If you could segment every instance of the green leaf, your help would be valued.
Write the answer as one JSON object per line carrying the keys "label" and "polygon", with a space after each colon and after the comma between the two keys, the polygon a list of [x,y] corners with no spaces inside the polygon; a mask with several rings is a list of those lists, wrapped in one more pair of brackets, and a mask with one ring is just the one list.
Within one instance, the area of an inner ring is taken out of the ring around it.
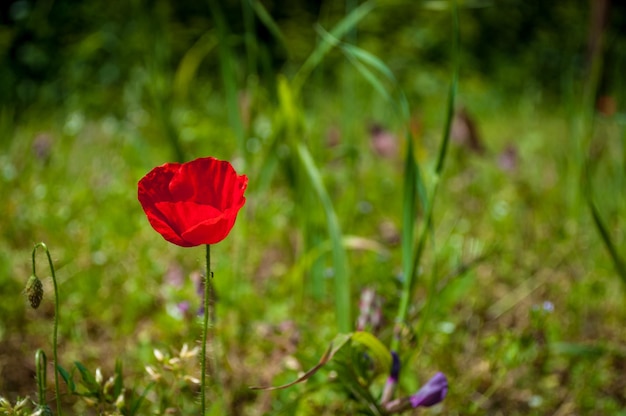
{"label": "green leaf", "polygon": [[115,379],[114,383],[113,396],[117,398],[122,392],[123,390],[123,372],[122,363],[120,359],[116,359],[115,374]]}
{"label": "green leaf", "polygon": [[360,61],[374,68],[379,72],[383,74],[387,79],[395,84],[396,80],[392,72],[382,60],[376,56],[367,51],[360,48],[354,45],[347,44],[343,44],[342,49],[347,53],[351,55]]}
{"label": "green leaf", "polygon": [[[294,77],[293,82],[295,92],[299,92],[306,79],[322,60],[327,53],[331,50],[334,45],[328,42],[320,42],[310,55]],[[373,10],[374,6],[374,1],[366,1],[354,9],[329,32],[335,39],[340,39],[353,29],[363,18]]]}
{"label": "green leaf", "polygon": [[202,61],[213,49],[217,44],[217,39],[213,32],[207,32],[201,37],[196,42],[184,55],[179,64],[174,77],[173,87],[173,92],[180,100],[186,97],[193,80]]}
{"label": "green leaf", "polygon": [[371,333],[363,331],[359,331],[352,334],[352,343],[360,344],[366,347],[370,351],[372,356],[382,369],[387,372],[391,365],[391,352],[382,342]]}
{"label": "green leaf", "polygon": [[550,344],[550,348],[554,353],[567,356],[584,358],[591,359],[595,359],[607,353],[607,348],[603,346],[582,344],[578,343],[558,342]]}
{"label": "green leaf", "polygon": [[276,39],[280,42],[281,46],[282,46],[288,51],[287,47],[287,43],[279,27],[275,21],[272,17],[267,11],[263,4],[257,0],[249,0],[256,14],[259,19]]}
{"label": "green leaf", "polygon": [[336,38],[327,32],[319,25],[315,28],[325,42],[331,45],[340,47],[350,62],[365,79],[390,103],[394,104],[391,96],[383,84],[377,77],[368,67],[369,66],[374,68],[395,84],[395,78],[390,70],[379,58],[368,52],[353,45],[343,44]]}
{"label": "green leaf", "polygon": [[335,291],[335,306],[339,331],[344,332],[350,331],[352,324],[350,304],[351,306],[351,295],[350,278],[348,265],[347,254],[342,242],[343,241],[341,229],[331,200],[323,183],[321,175],[315,164],[309,151],[303,143],[298,143],[296,149],[301,163],[308,177],[312,187],[321,202],[326,215],[327,225],[332,245]]}
{"label": "green leaf", "polygon": [[75,362],[74,364],[81,374],[82,380],[85,386],[91,392],[97,391],[100,388],[94,376],[90,373],[88,369],[79,362]]}
{"label": "green leaf", "polygon": [[133,400],[129,411],[129,416],[132,416],[136,414],[149,391],[154,387],[155,383],[156,382],[151,382],[145,389],[141,395],[136,399]]}
{"label": "green leaf", "polygon": [[611,258],[615,269],[623,284],[626,285],[626,264],[620,255],[606,226],[604,223],[596,206],[593,202],[589,194],[587,197],[587,202],[593,218],[596,229],[601,238],[604,245]]}
{"label": "green leaf", "polygon": [[372,86],[377,92],[385,98],[388,102],[393,103],[392,97],[382,83],[378,79],[372,71],[371,71],[357,59],[351,55],[347,55],[350,61],[357,70]]}
{"label": "green leaf", "polygon": [[57,365],[57,370],[58,372],[61,376],[68,387],[68,388],[71,393],[75,393],[76,389],[76,387],[72,377],[64,368],[59,365]]}

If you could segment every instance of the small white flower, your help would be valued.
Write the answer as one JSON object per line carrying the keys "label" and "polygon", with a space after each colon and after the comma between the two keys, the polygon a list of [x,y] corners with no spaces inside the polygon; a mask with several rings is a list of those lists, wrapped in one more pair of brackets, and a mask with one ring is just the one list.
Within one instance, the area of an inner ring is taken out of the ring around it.
{"label": "small white flower", "polygon": [[152,367],[150,366],[146,366],[145,368],[149,375],[154,381],[158,381],[161,379],[161,375]]}

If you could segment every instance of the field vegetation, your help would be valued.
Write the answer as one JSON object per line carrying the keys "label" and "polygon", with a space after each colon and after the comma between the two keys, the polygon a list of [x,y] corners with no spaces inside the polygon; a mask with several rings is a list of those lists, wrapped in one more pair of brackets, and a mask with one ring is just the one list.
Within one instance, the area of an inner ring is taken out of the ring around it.
{"label": "field vegetation", "polygon": [[[410,397],[439,371],[449,382],[446,399],[429,408],[407,409],[406,414],[489,415],[626,415],[626,130],[626,36],[626,10],[615,2],[604,16],[599,2],[457,1],[206,1],[131,0],[126,2],[19,0],[0,5],[0,192],[3,200],[0,221],[0,415],[54,414],[79,415],[199,414],[202,283],[206,265],[204,247],[182,248],[167,242],[151,228],[137,199],[137,182],[155,166],[210,156],[229,162],[249,179],[245,203],[228,238],[211,247],[215,310],[210,344],[206,415],[381,415],[394,413],[381,400],[395,351],[402,365],[393,399]],[[35,266],[45,292],[37,310],[23,293]],[[288,384],[303,376],[308,379],[284,389],[251,389]],[[53,357],[53,332],[58,330],[56,364]]]}

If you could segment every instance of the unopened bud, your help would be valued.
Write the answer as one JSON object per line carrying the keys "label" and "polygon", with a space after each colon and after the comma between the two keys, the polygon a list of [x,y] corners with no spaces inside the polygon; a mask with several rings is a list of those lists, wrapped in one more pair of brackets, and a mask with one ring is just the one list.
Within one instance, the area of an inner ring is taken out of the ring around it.
{"label": "unopened bud", "polygon": [[41,302],[44,294],[43,285],[41,281],[37,276],[31,275],[26,285],[25,292],[28,298],[30,304],[32,308],[37,309]]}
{"label": "unopened bud", "polygon": [[103,375],[100,368],[99,367],[96,369],[95,378],[96,382],[100,385],[102,385],[103,379]]}
{"label": "unopened bud", "polygon": [[122,391],[115,401],[115,405],[118,410],[122,410],[124,408],[125,404],[124,394],[124,390],[122,390]]}

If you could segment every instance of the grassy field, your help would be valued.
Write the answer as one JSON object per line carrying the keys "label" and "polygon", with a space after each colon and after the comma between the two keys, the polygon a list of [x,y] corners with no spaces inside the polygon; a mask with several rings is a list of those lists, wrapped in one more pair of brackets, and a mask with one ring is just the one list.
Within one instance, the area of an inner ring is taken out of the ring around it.
{"label": "grassy field", "polygon": [[[362,16],[384,16],[384,12],[362,8],[318,34],[320,41],[310,55],[292,55],[292,67],[274,73],[270,83],[252,74],[241,81],[227,68],[238,63],[218,37],[194,45],[173,71],[158,66],[158,59],[126,70],[130,81],[110,93],[105,83],[91,91],[73,91],[61,105],[4,106],[1,113],[0,190],[4,200],[0,222],[0,395],[14,405],[22,397],[38,401],[35,354],[41,347],[49,359],[45,401],[56,414],[52,357],[54,305],[53,284],[43,249],[36,252],[37,275],[43,280],[45,296],[38,310],[31,308],[22,292],[32,271],[31,256],[34,244],[43,241],[51,254],[59,289],[58,364],[73,376],[75,391],[60,379],[63,414],[198,414],[198,347],[201,334],[198,288],[205,265],[203,247],[183,248],[167,243],[151,228],[137,200],[137,181],[156,165],[208,156],[231,161],[239,173],[248,175],[247,201],[229,238],[212,247],[216,308],[208,414],[258,415],[267,414],[386,414],[378,401],[389,372],[389,350],[397,350],[403,365],[395,398],[409,396],[439,370],[447,376],[450,391],[441,404],[414,413],[460,415],[613,415],[626,414],[626,310],[623,306],[626,275],[623,269],[626,208],[626,118],[623,106],[608,114],[596,111],[577,77],[557,96],[532,83],[514,90],[465,71],[461,45],[455,47],[455,27],[445,9],[434,23],[446,22],[452,29],[446,46],[453,49],[445,66],[422,66],[395,77],[395,65],[406,67],[403,57],[389,53],[379,58],[353,45],[350,35]],[[249,387],[288,384],[316,365],[335,337],[355,331],[357,318],[367,318],[366,335],[347,342],[330,361],[304,383],[272,392]],[[219,62],[226,75],[205,80],[194,72],[193,59]],[[466,108],[483,151],[473,150],[459,113]],[[361,312],[359,298],[370,289],[377,294],[373,314]],[[458,76],[458,89],[449,90]]]}

